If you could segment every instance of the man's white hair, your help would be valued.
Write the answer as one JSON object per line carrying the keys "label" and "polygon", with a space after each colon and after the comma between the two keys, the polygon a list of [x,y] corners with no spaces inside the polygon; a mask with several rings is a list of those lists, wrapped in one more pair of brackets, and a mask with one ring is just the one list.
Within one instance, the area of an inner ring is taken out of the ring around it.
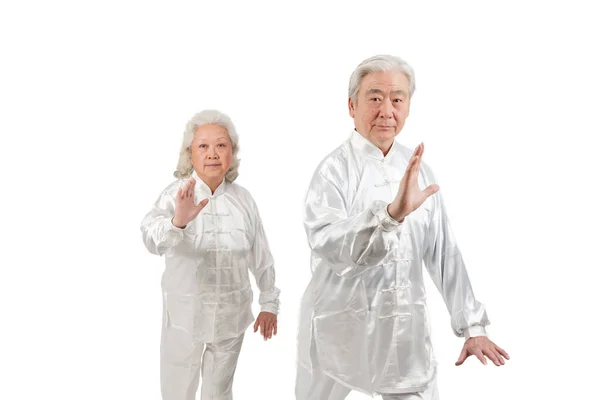
{"label": "man's white hair", "polygon": [[237,156],[239,149],[239,139],[234,125],[229,116],[217,110],[203,110],[192,117],[188,122],[185,129],[181,146],[179,159],[176,170],[173,175],[177,178],[187,178],[193,173],[193,166],[191,162],[191,145],[196,129],[203,125],[212,124],[221,126],[227,130],[232,144],[233,155],[231,164],[225,175],[226,181],[233,182],[238,176],[238,170],[240,161]]}
{"label": "man's white hair", "polygon": [[356,102],[358,94],[359,87],[362,80],[369,73],[377,72],[398,71],[404,73],[409,83],[409,98],[412,97],[415,90],[415,76],[412,67],[405,61],[398,57],[390,55],[376,55],[365,60],[360,63],[351,75],[349,83],[348,96],[354,102]]}

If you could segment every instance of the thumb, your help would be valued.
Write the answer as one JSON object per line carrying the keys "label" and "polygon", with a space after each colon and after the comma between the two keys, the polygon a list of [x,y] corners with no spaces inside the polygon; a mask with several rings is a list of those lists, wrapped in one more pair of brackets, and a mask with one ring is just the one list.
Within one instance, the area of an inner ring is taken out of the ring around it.
{"label": "thumb", "polygon": [[259,324],[258,318],[255,323],[253,329],[254,327],[254,332],[257,332]]}
{"label": "thumb", "polygon": [[210,199],[206,198],[203,200],[197,205],[198,211],[200,211],[206,206]]}
{"label": "thumb", "polygon": [[460,354],[459,358],[455,364],[457,366],[459,366],[463,364],[467,357],[467,350],[464,348],[463,348]]}
{"label": "thumb", "polygon": [[432,184],[423,190],[423,194],[427,197],[426,198],[436,193],[439,189],[439,185],[436,184]]}

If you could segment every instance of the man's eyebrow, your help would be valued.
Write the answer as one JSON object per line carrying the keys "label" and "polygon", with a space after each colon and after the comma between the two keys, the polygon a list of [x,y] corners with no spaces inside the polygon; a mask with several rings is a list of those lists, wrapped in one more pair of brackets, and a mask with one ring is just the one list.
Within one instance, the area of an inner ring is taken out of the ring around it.
{"label": "man's eyebrow", "polygon": [[[367,94],[383,94],[383,92],[381,89],[373,88],[374,89],[369,89],[367,92]],[[406,96],[407,94],[404,90],[398,89],[400,90],[394,90],[390,93],[393,94]]]}

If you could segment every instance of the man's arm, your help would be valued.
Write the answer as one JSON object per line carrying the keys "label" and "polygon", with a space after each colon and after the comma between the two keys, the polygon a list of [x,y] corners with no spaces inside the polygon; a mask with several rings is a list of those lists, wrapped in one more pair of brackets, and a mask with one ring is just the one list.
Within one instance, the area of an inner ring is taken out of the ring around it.
{"label": "man's arm", "polygon": [[386,202],[380,201],[375,202],[366,210],[351,216],[346,213],[346,194],[342,192],[340,182],[330,176],[325,176],[318,171],[313,178],[306,197],[304,223],[309,245],[313,251],[325,261],[336,274],[349,277],[358,275],[367,270],[378,265],[395,262],[396,253],[402,224],[395,220],[388,214]]}
{"label": "man's arm", "polygon": [[454,332],[457,336],[467,338],[477,336],[486,336],[485,327],[489,322],[484,306],[476,300],[471,285],[463,259],[452,232],[446,213],[441,194],[439,192],[432,197],[434,208],[432,213],[427,236],[425,240],[426,244],[423,261],[433,281],[440,292],[451,316],[451,324]]}

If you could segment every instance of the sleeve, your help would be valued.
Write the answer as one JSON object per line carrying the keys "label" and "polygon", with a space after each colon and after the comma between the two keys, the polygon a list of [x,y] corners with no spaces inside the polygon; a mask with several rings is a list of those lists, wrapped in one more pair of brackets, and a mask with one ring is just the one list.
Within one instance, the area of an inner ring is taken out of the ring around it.
{"label": "sleeve", "polygon": [[433,195],[434,207],[426,239],[426,246],[424,254],[424,263],[434,283],[440,292],[451,316],[451,326],[456,336],[468,338],[475,336],[487,336],[485,329],[489,322],[484,306],[476,300],[470,282],[465,265],[451,229],[440,192]]}
{"label": "sleeve", "polygon": [[149,211],[143,219],[140,227],[144,244],[150,253],[162,256],[169,249],[175,246],[181,242],[183,238],[184,230],[173,225],[171,220],[174,216],[175,202],[174,197],[170,195],[168,190],[164,190],[154,204],[153,208]]}
{"label": "sleeve", "polygon": [[399,257],[398,248],[402,224],[391,217],[387,210],[388,203],[381,201],[375,201],[368,209],[348,217],[347,206],[347,197],[340,188],[343,179],[328,178],[318,171],[314,175],[306,197],[304,223],[309,245],[313,252],[324,260],[327,265],[339,276],[354,277],[373,267],[397,262]]}
{"label": "sleeve", "polygon": [[250,270],[254,276],[258,288],[260,292],[259,303],[262,311],[278,314],[280,302],[279,301],[280,290],[275,285],[275,274],[274,261],[270,251],[268,243],[258,209],[252,200],[252,209],[254,213],[255,223],[255,234],[251,249],[250,266]]}

